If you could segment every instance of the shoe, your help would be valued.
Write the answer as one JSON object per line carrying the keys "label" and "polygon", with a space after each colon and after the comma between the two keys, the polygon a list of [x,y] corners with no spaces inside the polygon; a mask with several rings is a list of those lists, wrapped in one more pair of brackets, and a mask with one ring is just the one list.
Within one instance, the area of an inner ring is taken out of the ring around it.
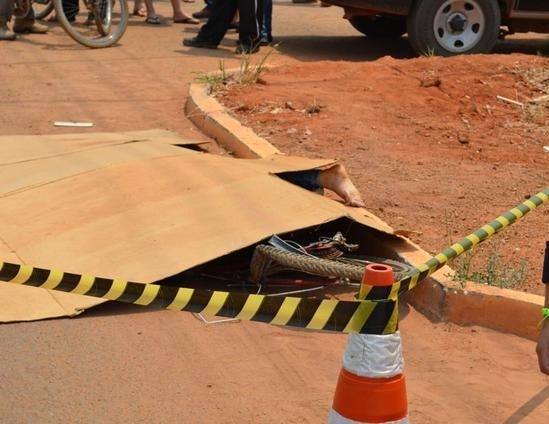
{"label": "shoe", "polygon": [[259,43],[252,45],[247,45],[239,42],[234,53],[243,55],[248,54],[252,54],[257,52],[261,49]]}
{"label": "shoe", "polygon": [[5,28],[0,27],[0,40],[11,41],[12,41],[16,39],[16,34],[6,26]]}
{"label": "shoe", "polygon": [[20,20],[16,19],[13,26],[13,31],[16,33],[24,33],[43,34],[48,32],[48,26],[44,25],[38,23],[33,20],[26,20],[22,19]]}
{"label": "shoe", "polygon": [[156,16],[152,16],[154,17],[148,17],[145,19],[145,23],[153,25],[159,25],[161,24],[161,20],[160,17]]}
{"label": "shoe", "polygon": [[273,37],[270,35],[265,35],[267,36],[262,36],[259,43],[261,47],[262,46],[267,46],[272,44],[273,42]]}
{"label": "shoe", "polygon": [[12,41],[16,39],[16,35],[13,31],[8,28],[7,24],[8,20],[3,16],[0,16],[0,40]]}
{"label": "shoe", "polygon": [[199,48],[216,49],[217,49],[217,44],[214,43],[209,41],[204,40],[200,40],[197,36],[192,38],[187,38],[183,39],[183,45],[186,46]]}
{"label": "shoe", "polygon": [[197,19],[206,19],[210,17],[211,13],[211,9],[207,6],[198,12],[193,13],[192,16],[193,17]]}

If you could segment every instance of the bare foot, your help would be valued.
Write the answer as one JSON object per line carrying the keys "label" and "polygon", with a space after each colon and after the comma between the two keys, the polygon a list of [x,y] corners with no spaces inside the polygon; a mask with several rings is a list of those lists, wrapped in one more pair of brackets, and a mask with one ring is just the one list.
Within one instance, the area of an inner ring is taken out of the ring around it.
{"label": "bare foot", "polygon": [[196,25],[200,23],[201,21],[192,17],[193,16],[180,15],[182,16],[175,16],[174,14],[173,21],[175,23],[192,24]]}
{"label": "bare foot", "polygon": [[347,205],[355,207],[365,207],[365,204],[359,192],[350,179],[343,165],[341,164],[337,164],[321,171],[318,178],[321,186],[334,192],[342,198]]}
{"label": "bare foot", "polygon": [[134,6],[132,14],[136,16],[145,17],[147,16],[147,12],[145,7],[144,6],[144,1],[142,0],[135,0],[134,2]]}

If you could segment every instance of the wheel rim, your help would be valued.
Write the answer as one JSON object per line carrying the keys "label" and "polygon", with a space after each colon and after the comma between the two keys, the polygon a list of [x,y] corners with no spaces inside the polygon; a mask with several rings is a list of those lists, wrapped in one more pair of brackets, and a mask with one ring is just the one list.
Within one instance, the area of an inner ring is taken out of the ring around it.
{"label": "wheel rim", "polygon": [[439,8],[435,16],[434,23],[434,33],[437,40],[440,45],[449,52],[456,53],[464,52],[469,50],[479,42],[485,30],[485,16],[477,1],[472,0],[464,1],[448,0]]}

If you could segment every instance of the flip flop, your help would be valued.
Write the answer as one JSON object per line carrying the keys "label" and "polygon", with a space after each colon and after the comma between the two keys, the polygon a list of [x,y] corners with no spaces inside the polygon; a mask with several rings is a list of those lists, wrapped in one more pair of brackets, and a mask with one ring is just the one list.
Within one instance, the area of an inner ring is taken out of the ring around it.
{"label": "flip flop", "polygon": [[150,17],[146,18],[145,22],[148,24],[157,25],[161,24],[161,19],[157,16],[153,17]]}
{"label": "flip flop", "polygon": [[173,21],[174,23],[183,24],[191,24],[196,25],[200,23],[200,20],[190,17],[189,18],[175,19]]}

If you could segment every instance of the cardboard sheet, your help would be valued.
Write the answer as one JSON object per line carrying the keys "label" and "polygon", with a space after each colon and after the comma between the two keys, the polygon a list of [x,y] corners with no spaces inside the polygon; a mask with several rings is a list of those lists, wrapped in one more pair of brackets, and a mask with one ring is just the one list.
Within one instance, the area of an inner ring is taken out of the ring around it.
{"label": "cardboard sheet", "polygon": [[[0,248],[0,260],[77,273],[143,282],[153,282],[250,245],[272,235],[307,227],[346,216],[374,229],[391,234],[393,229],[366,210],[346,207],[340,203],[288,183],[275,176],[274,172],[314,168],[329,164],[331,160],[314,160],[281,156],[264,159],[236,159],[197,152],[177,146],[187,144],[174,134],[166,131],[147,131],[133,133],[56,136],[0,136]],[[21,321],[74,315],[105,300],[0,282],[0,322]]]}

